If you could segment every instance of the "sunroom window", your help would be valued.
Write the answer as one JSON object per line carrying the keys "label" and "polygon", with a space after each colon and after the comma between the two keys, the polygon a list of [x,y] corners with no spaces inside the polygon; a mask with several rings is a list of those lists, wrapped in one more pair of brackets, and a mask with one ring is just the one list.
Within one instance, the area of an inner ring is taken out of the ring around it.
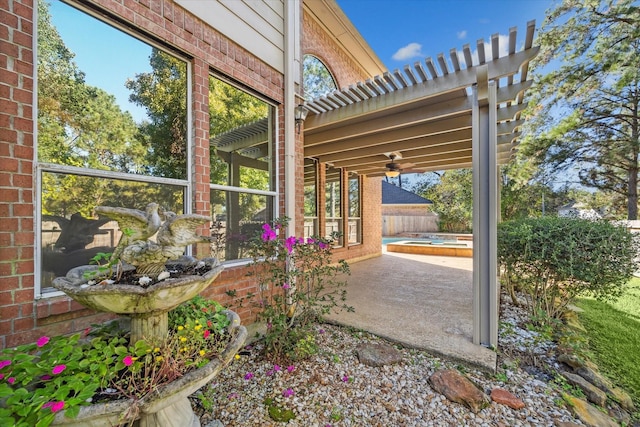
{"label": "sunroom window", "polygon": [[49,293],[52,278],[63,275],[72,267],[89,263],[96,252],[110,252],[119,238],[117,223],[96,217],[93,210],[96,205],[119,206],[143,210],[148,202],[157,202],[166,210],[184,214],[189,175],[188,112],[189,63],[169,53],[161,47],[142,40],[61,1],[53,0],[49,2],[38,1],[37,80],[37,148],[39,225],[38,246],[42,256],[38,258],[39,277],[36,287],[38,294]]}
{"label": "sunroom window", "polygon": [[338,237],[335,243],[335,247],[343,246],[343,235],[342,192],[342,169],[326,165],[326,171],[325,194],[325,237]]}
{"label": "sunroom window", "polygon": [[213,244],[212,251],[219,260],[226,261],[241,260],[247,258],[247,241],[256,235],[263,223],[274,220],[275,202],[275,172],[274,143],[275,139],[274,120],[275,108],[263,100],[217,77],[212,75],[209,82],[211,184],[210,188]]}

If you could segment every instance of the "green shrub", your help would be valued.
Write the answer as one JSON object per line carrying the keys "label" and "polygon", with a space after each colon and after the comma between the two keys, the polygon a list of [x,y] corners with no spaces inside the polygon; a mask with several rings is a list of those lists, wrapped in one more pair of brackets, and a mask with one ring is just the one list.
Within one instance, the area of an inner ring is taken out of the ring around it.
{"label": "green shrub", "polygon": [[258,318],[266,323],[267,328],[264,340],[267,355],[276,361],[297,360],[307,358],[317,353],[317,345],[314,338],[313,323],[330,312],[345,309],[353,312],[353,308],[346,305],[346,286],[345,275],[349,273],[349,266],[343,259],[334,264],[332,253],[333,239],[315,238],[279,237],[280,231],[286,227],[287,217],[275,221],[273,225],[264,223],[261,234],[248,243],[249,253],[252,257],[252,275],[257,279],[259,290],[255,303],[258,310]]}
{"label": "green shrub", "polygon": [[577,295],[588,295],[600,300],[614,300],[622,293],[625,285],[637,268],[636,263],[638,240],[624,228],[604,221],[593,221],[570,218],[552,217],[541,217],[505,222],[498,226],[498,258],[504,283],[515,302],[515,291],[520,290],[526,295],[528,308],[533,315],[542,312],[555,319]]}

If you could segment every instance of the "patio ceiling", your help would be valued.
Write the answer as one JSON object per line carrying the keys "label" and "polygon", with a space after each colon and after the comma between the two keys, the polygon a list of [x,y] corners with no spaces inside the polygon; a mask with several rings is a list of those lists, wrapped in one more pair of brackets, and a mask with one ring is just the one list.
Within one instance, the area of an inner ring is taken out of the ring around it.
{"label": "patio ceiling", "polygon": [[306,103],[310,112],[304,124],[304,156],[367,176],[383,176],[390,153],[394,153],[404,172],[417,172],[472,167],[472,87],[477,84],[480,91],[491,81],[497,82],[497,142],[498,162],[503,165],[510,159],[520,134],[519,129],[523,122],[519,117],[524,107],[524,93],[533,83],[527,79],[529,61],[537,54],[539,47],[532,47],[535,24],[532,20],[527,25],[523,47],[516,52],[517,28],[511,28],[504,46],[497,34],[491,37],[490,55],[485,55],[485,41],[478,40],[475,58],[469,45],[465,45],[461,52],[451,48],[448,59],[440,53],[435,60],[429,58],[400,70],[357,83]]}

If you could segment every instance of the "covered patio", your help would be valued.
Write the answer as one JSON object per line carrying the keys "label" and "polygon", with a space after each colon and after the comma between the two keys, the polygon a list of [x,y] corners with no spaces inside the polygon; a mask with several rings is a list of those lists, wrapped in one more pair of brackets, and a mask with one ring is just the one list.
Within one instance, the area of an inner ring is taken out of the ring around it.
{"label": "covered patio", "polygon": [[[499,219],[499,166],[509,161],[515,149],[522,124],[521,113],[525,107],[524,94],[533,82],[528,79],[528,65],[539,49],[533,46],[535,21],[527,24],[521,48],[517,50],[517,29],[511,28],[506,39],[494,34],[488,44],[479,39],[474,51],[466,44],[461,52],[451,49],[447,58],[444,54],[361,82],[306,103],[310,113],[304,124],[304,156],[320,163],[370,177],[382,177],[388,171],[421,172],[472,167],[474,202],[473,215],[474,253],[471,265],[461,268],[470,285],[445,294],[452,305],[462,292],[469,297],[470,305],[452,307],[447,316],[441,317],[452,328],[465,332],[427,340],[433,326],[433,318],[426,315],[438,311],[444,301],[434,298],[429,288],[415,285],[428,277],[431,288],[439,286],[437,278],[448,279],[449,273],[433,275],[433,271],[423,269],[432,261],[388,254],[377,259],[354,264],[353,306],[362,306],[361,318],[353,318],[354,326],[368,324],[386,337],[392,330],[404,334],[414,328],[412,336],[441,353],[466,349],[457,356],[465,359],[477,356],[477,363],[496,366],[486,352],[498,345],[498,294],[496,232]],[[377,270],[376,278],[386,278],[383,284],[363,285],[372,282],[372,278],[361,275]],[[405,309],[411,304],[416,304],[412,312]],[[451,344],[449,350],[441,349],[443,344]],[[398,324],[403,317],[411,322]]]}
{"label": "covered patio", "polygon": [[496,370],[496,352],[473,343],[472,259],[467,258],[440,256],[430,256],[385,252],[379,257],[351,264],[351,274],[348,278],[347,304],[355,308],[354,312],[331,313],[327,318],[330,322],[364,330],[411,348],[424,349],[447,358],[463,361],[489,371]]}

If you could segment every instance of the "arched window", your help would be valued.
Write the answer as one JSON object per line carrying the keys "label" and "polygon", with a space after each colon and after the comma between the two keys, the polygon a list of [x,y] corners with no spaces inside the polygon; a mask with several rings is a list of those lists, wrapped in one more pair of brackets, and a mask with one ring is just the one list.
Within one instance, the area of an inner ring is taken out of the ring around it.
{"label": "arched window", "polygon": [[337,85],[330,71],[320,59],[312,55],[304,55],[303,62],[303,80],[304,96],[306,100],[312,100],[331,92],[337,90]]}

